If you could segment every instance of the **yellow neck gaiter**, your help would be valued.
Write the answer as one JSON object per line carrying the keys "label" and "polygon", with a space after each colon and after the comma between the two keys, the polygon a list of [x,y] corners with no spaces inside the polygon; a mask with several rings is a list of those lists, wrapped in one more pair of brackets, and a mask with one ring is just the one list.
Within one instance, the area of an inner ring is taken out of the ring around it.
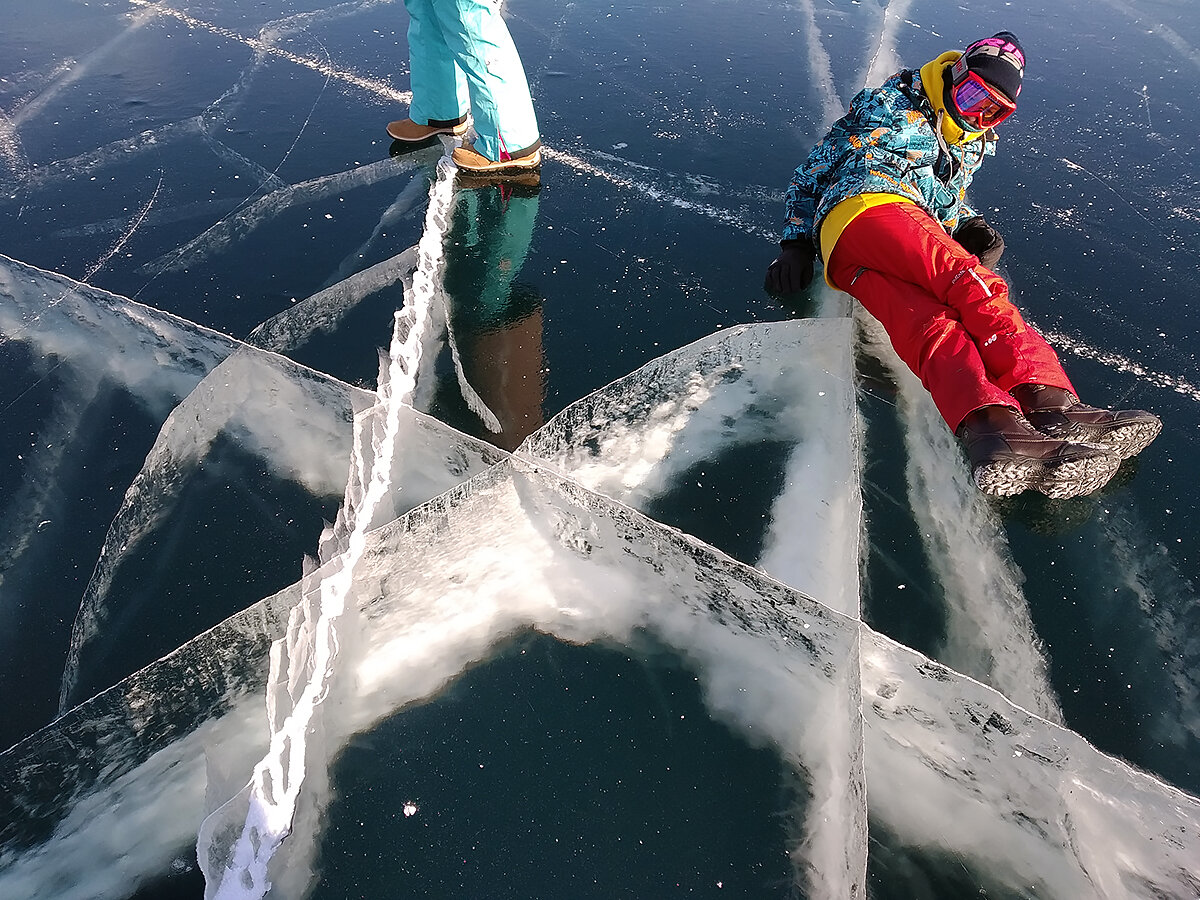
{"label": "yellow neck gaiter", "polygon": [[933,106],[935,113],[941,113],[941,127],[942,135],[946,142],[951,145],[964,143],[978,139],[983,132],[966,132],[957,123],[945,107],[944,98],[945,85],[943,75],[946,68],[958,60],[962,55],[960,51],[948,51],[921,67],[920,73],[923,90]]}

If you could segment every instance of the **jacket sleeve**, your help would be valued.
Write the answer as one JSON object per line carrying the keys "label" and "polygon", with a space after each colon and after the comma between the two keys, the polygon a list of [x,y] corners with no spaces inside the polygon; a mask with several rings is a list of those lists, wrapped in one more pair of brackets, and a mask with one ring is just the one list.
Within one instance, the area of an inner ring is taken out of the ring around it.
{"label": "jacket sleeve", "polygon": [[812,239],[817,206],[822,188],[819,176],[823,167],[814,164],[814,157],[818,157],[823,144],[818,144],[810,154],[808,160],[796,169],[786,192],[785,205],[785,222],[783,230],[782,240]]}

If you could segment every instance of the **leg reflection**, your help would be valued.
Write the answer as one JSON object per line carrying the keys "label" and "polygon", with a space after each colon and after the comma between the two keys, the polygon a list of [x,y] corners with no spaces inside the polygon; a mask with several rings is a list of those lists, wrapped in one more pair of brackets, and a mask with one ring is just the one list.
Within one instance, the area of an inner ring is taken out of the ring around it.
{"label": "leg reflection", "polygon": [[542,299],[533,287],[517,280],[528,253],[538,209],[539,177],[535,173],[518,179],[495,180],[461,179],[446,247],[444,286],[449,307],[449,322],[455,336],[466,380],[496,417],[501,430],[494,434],[468,410],[459,390],[448,389],[452,376],[441,380],[435,402],[438,413],[455,426],[510,451],[543,423],[543,403],[545,394]]}

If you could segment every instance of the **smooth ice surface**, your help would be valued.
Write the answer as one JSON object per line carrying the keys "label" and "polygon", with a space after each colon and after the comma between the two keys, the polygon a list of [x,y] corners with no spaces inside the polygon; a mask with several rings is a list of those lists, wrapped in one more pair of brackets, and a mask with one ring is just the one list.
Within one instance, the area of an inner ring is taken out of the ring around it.
{"label": "smooth ice surface", "polygon": [[[527,67],[546,149],[540,188],[438,183],[447,144],[389,149],[382,126],[407,110],[406,14],[397,0],[195,5],[51,1],[12,5],[0,36],[0,660],[1,695],[0,896],[202,897],[199,855],[222,872],[256,802],[291,815],[265,873],[277,897],[393,896],[399,884],[429,895],[650,896],[1196,897],[1200,724],[1194,453],[1200,383],[1193,351],[1200,199],[1195,172],[1200,34],[1185,2],[1067,0],[1057,5],[702,0],[626,6],[508,0],[504,12]],[[820,286],[786,306],[760,292],[790,171],[861,86],[1002,27],[1020,35],[1030,59],[1021,105],[970,197],[1008,240],[1002,269],[1020,306],[1059,351],[1085,401],[1155,410],[1166,432],[1096,498],[987,502],[972,489],[956,446],[920,387],[848,299]],[[351,602],[333,617],[319,586],[338,578]]]}

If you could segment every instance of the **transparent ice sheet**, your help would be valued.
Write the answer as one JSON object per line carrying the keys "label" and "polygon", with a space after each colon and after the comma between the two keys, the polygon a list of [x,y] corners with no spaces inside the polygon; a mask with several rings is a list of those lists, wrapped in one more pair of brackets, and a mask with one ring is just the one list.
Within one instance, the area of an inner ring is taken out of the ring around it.
{"label": "transparent ice sheet", "polygon": [[760,555],[746,560],[844,613],[857,616],[858,525],[860,510],[853,370],[851,357],[852,323],[845,318],[736,327],[694,344],[690,353],[667,355],[569,407],[527,440],[521,452],[544,460],[589,488],[649,513],[654,501],[688,477],[701,477],[704,491],[719,491],[704,468],[716,456],[767,443],[781,463],[778,493],[761,513],[765,524]]}
{"label": "transparent ice sheet", "polygon": [[[341,621],[338,665],[311,748],[327,767],[347,739],[411,704],[429,701],[506,637],[531,627],[567,641],[639,646],[633,636],[646,631],[679,653],[700,676],[708,710],[756,744],[766,741],[801,778],[808,795],[793,825],[797,884],[809,897],[864,896],[867,812],[903,844],[960,857],[964,864],[1015,890],[1033,884],[1047,896],[1189,896],[1189,863],[1200,844],[1200,809],[1194,799],[1095,751],[1076,735],[1016,707],[994,691],[878,636],[862,625],[685,535],[546,469],[530,456],[501,463],[369,535],[352,587],[354,615]],[[267,738],[261,713],[267,652],[303,593],[299,584],[218,626],[1,756],[11,827],[5,831],[1,881],[35,897],[79,867],[104,874],[77,894],[92,897],[109,877],[127,884],[168,870],[195,836],[198,819],[243,782]],[[314,771],[293,833],[272,865],[280,896],[293,896],[309,882],[319,813],[337,788]],[[745,362],[772,329],[763,325],[677,352],[667,368],[705,370],[717,344]],[[201,851],[218,860],[245,820],[236,804],[212,823]],[[137,852],[98,839],[112,830],[138,830]],[[828,335],[808,322],[784,325],[794,342]],[[628,383],[613,386],[611,414],[618,417]],[[586,401],[592,411],[604,408],[604,391]],[[1126,827],[1134,809],[1145,828]],[[177,789],[160,791],[168,776]]]}

